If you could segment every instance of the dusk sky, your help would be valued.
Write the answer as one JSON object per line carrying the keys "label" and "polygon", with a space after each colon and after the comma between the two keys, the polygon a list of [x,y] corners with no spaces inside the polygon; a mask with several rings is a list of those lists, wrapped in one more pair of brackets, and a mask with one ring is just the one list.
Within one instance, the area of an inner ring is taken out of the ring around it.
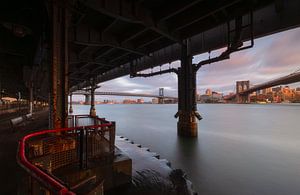
{"label": "dusk sky", "polygon": [[[203,94],[207,88],[226,94],[235,90],[235,81],[240,80],[250,80],[250,84],[253,85],[289,74],[300,69],[300,28],[291,30],[258,39],[256,39],[253,48],[231,54],[231,59],[207,65],[200,68],[197,74],[197,89],[198,93]],[[136,93],[158,94],[158,88],[163,87],[165,90],[165,95],[177,96],[177,76],[173,73],[146,78],[129,78],[129,76],[122,77],[106,82],[100,84],[101,88],[96,91],[131,92]],[[194,56],[193,62],[196,63],[208,58],[208,53]],[[96,100],[111,99],[120,99],[120,97],[106,97],[97,97]],[[222,50],[211,52],[211,57],[219,55]],[[177,61],[171,64],[172,67],[178,67],[181,62]],[[168,68],[170,64],[162,65],[162,69]],[[300,86],[300,84],[297,83],[290,86]],[[83,96],[79,96],[75,99],[83,99]],[[153,71],[158,70],[156,67]],[[144,73],[150,70],[145,70]]]}

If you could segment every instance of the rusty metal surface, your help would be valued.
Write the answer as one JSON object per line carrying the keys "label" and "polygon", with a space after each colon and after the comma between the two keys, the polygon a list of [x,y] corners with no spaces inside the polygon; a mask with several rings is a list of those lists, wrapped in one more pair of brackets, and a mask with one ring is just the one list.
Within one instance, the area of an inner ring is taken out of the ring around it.
{"label": "rusty metal surface", "polygon": [[51,93],[51,97],[50,101],[52,101],[51,105],[51,109],[52,119],[50,120],[53,128],[60,128],[67,127],[67,118],[68,112],[67,105],[68,100],[67,96],[68,92],[68,22],[69,18],[68,13],[68,9],[65,1],[61,2],[54,1],[52,5],[52,45],[52,68]]}

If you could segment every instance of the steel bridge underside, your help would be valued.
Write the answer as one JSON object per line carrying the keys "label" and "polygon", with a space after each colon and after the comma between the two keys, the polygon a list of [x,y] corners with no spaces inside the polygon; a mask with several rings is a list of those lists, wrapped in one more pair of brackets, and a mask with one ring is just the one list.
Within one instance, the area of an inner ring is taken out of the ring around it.
{"label": "steel bridge underside", "polygon": [[[50,115],[49,114],[50,128],[59,128],[67,126],[68,109],[68,93],[81,89],[90,89],[91,97],[91,103],[90,116],[96,116],[95,101],[95,91],[98,83],[126,75],[147,77],[170,71],[177,73],[178,83],[178,111],[175,115],[178,120],[177,126],[179,135],[195,137],[198,131],[197,120],[203,119],[197,111],[196,96],[196,73],[201,66],[228,59],[231,53],[254,47],[254,39],[274,33],[297,27],[300,23],[300,1],[296,0],[189,0],[185,1],[159,0],[49,0],[42,1],[34,0],[29,2],[16,0],[2,2],[0,16],[0,38],[1,88],[8,93],[14,94],[20,92],[33,103],[33,97],[49,101]],[[180,59],[181,64],[179,68],[172,68],[151,74],[140,73],[140,71],[172,62]],[[193,56],[221,48],[226,48],[219,56],[193,64]]]}
{"label": "steel bridge underside", "polygon": [[[220,1],[202,0],[175,1],[167,0],[163,1],[155,0],[131,0],[127,1],[117,0],[110,1],[106,0],[78,0],[74,1],[59,1],[67,3],[68,12],[67,31],[66,37],[68,44],[67,50],[68,60],[68,68],[66,76],[68,80],[68,87],[72,91],[86,87],[90,85],[89,79],[94,77],[96,82],[102,82],[130,74],[130,64],[134,65],[136,72],[174,61],[180,60],[182,41],[186,39],[191,39],[191,55],[196,55],[226,46],[228,42],[228,22],[231,29],[235,29],[234,19],[243,15],[243,24],[245,28],[242,35],[243,40],[249,40],[251,36],[251,31],[249,27],[250,13],[253,12],[253,32],[254,38],[260,37],[297,27],[300,23],[300,2],[296,0],[275,1],[271,0],[258,1],[250,0],[224,0]],[[28,83],[34,83],[37,96],[43,99],[48,99],[51,66],[51,40],[52,34],[51,1],[42,1],[36,0],[29,2],[17,0],[1,2],[2,10],[0,14],[1,21],[0,30],[1,87],[11,94],[21,91],[28,98]]]}
{"label": "steel bridge underside", "polygon": [[[149,13],[142,16],[138,15],[131,17],[131,15],[113,13],[102,7],[98,9],[96,5],[92,6],[93,10],[112,18],[111,23],[107,26],[102,34],[105,41],[99,39],[92,36],[99,33],[84,27],[79,33],[80,24],[74,36],[75,41],[70,41],[77,47],[84,48],[79,50],[79,55],[72,49],[70,64],[71,70],[70,83],[71,91],[89,86],[88,78],[95,77],[97,83],[106,81],[126,75],[130,74],[130,66],[134,66],[134,71],[140,71],[158,66],[178,60],[180,60],[182,39],[191,39],[191,54],[195,55],[221,48],[226,47],[228,42],[228,22],[231,29],[235,29],[234,19],[238,16],[243,15],[243,26],[249,25],[250,19],[250,13],[253,9],[253,33],[250,28],[245,28],[242,35],[243,41],[250,40],[252,32],[255,39],[257,38],[281,31],[293,28],[300,24],[300,16],[299,12],[300,2],[292,0],[287,0],[279,4],[272,1],[259,1],[259,3],[253,3],[253,1],[218,1],[218,3],[211,1],[185,1],[178,4],[168,1],[155,1],[149,2],[152,6],[148,7],[147,1],[143,1],[139,10],[145,10]],[[116,41],[118,43],[112,43],[108,40]],[[141,28],[138,30],[133,30],[135,28]],[[87,60],[82,59],[83,55]],[[116,37],[111,37],[112,33]],[[131,28],[134,33],[128,28]]]}

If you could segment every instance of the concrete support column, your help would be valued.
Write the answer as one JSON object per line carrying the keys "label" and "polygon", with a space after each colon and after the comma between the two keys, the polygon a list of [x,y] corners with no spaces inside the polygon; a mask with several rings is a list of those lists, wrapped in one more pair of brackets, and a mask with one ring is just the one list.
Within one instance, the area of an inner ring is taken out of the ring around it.
{"label": "concrete support column", "polygon": [[51,8],[52,40],[52,53],[51,76],[50,74],[51,81],[50,104],[50,128],[58,128],[67,127],[68,105],[68,28],[68,24],[69,16],[67,6],[67,1],[64,0],[60,1],[51,1]]}
{"label": "concrete support column", "polygon": [[31,83],[29,89],[29,113],[32,114],[33,112],[33,100],[34,102],[33,97],[33,83]]}
{"label": "concrete support column", "polygon": [[196,71],[193,66],[192,61],[192,56],[190,53],[189,42],[187,41],[182,45],[181,63],[181,67],[179,68],[178,79],[178,113],[175,115],[180,118],[177,124],[178,135],[183,136],[196,137],[198,128],[197,127],[196,112],[197,114],[196,93]]}
{"label": "concrete support column", "polygon": [[72,92],[70,95],[70,100],[69,113],[73,113],[72,102]]}

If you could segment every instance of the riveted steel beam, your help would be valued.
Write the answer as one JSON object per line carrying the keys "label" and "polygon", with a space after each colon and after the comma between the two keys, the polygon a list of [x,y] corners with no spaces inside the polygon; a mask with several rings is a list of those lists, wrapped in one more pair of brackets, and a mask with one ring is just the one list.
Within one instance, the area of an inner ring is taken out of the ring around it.
{"label": "riveted steel beam", "polygon": [[58,128],[67,127],[68,103],[68,55],[68,18],[68,10],[65,1],[61,2],[53,1],[51,6],[52,10],[52,57],[51,84],[50,107],[50,128]]}

